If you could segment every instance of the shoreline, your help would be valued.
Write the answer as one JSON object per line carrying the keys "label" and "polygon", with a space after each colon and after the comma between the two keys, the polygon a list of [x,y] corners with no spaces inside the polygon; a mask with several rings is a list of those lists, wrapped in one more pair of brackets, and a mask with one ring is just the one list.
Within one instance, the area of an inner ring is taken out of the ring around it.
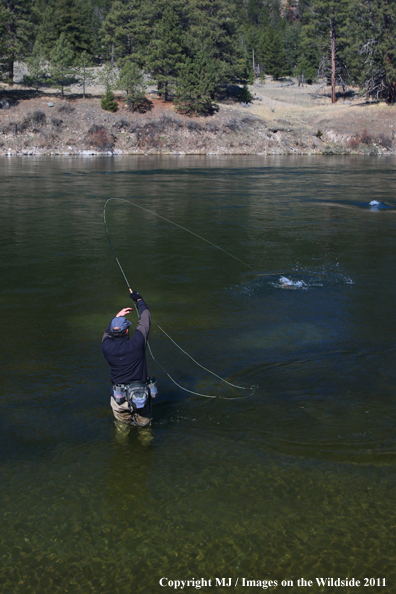
{"label": "shoreline", "polygon": [[287,152],[280,151],[264,152],[207,152],[157,151],[153,150],[148,152],[140,151],[133,152],[123,151],[91,151],[81,150],[60,152],[40,151],[42,152],[28,151],[6,151],[0,152],[0,157],[71,157],[84,158],[107,157],[115,158],[120,157],[147,157],[151,156],[160,157],[239,157],[273,157],[286,156],[290,157],[294,156],[299,157],[330,157],[334,156],[367,157],[396,157],[396,152],[385,152],[343,151],[337,148],[321,151],[299,152],[295,151]]}
{"label": "shoreline", "polygon": [[204,153],[190,152],[157,152],[153,151],[149,152],[89,152],[85,151],[75,152],[32,152],[18,151],[16,152],[4,152],[0,153],[0,158],[5,157],[69,157],[84,158],[107,157],[111,158],[128,157],[192,157],[277,157],[281,156],[284,157],[331,157],[338,156],[343,157],[347,156],[352,157],[396,157],[396,152],[378,152],[378,153],[338,151],[308,152],[265,152],[257,153],[237,152],[233,153],[211,152]]}

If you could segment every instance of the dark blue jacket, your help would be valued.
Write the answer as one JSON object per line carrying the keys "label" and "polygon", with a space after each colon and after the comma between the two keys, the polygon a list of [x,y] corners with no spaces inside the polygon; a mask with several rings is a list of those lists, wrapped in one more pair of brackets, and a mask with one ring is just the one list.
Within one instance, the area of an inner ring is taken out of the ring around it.
{"label": "dark blue jacket", "polygon": [[111,377],[112,384],[127,384],[133,381],[140,381],[145,382],[147,378],[147,368],[145,355],[145,351],[150,328],[151,320],[150,312],[148,306],[141,298],[137,303],[139,311],[139,321],[136,330],[132,336],[128,335],[119,338],[114,337],[110,329],[111,321],[104,334],[102,341],[102,351],[110,367]]}

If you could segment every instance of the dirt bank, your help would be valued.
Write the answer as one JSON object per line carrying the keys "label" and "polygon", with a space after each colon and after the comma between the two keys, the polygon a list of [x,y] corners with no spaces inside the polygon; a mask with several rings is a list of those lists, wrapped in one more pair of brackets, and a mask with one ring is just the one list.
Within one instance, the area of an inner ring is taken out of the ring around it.
{"label": "dirt bank", "polygon": [[193,118],[179,115],[174,111],[172,103],[166,103],[156,97],[154,92],[148,95],[145,113],[133,114],[125,107],[121,96],[117,98],[119,109],[115,114],[103,111],[100,106],[100,91],[84,99],[80,95],[71,92],[63,99],[56,93],[46,92],[37,96],[33,91],[16,84],[13,89],[3,86],[0,96],[4,107],[0,111],[0,154],[48,155],[53,154],[247,154],[396,154],[396,107],[378,103],[369,103],[353,91],[332,106],[327,88],[316,85],[299,87],[294,80],[251,85],[251,91],[256,99],[246,108],[230,99],[219,102],[219,111],[212,116]]}

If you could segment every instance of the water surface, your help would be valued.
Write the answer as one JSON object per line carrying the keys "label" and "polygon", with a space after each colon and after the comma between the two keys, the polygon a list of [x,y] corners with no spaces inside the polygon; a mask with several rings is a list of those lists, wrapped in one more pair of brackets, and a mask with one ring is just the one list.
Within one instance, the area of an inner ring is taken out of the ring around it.
{"label": "water surface", "polygon": [[[394,557],[396,435],[395,308],[396,177],[394,159],[342,157],[171,157],[3,159],[0,164],[1,320],[1,466],[0,589],[2,593],[119,593],[168,591],[159,587],[159,579],[222,578],[292,580],[322,577],[386,578],[387,588],[278,587],[276,591],[393,591],[396,577]],[[149,303],[154,320],[199,362],[234,383],[255,389],[245,392],[227,386],[198,367],[153,326],[150,341],[156,359],[179,384],[190,390],[223,398],[197,397],[178,388],[148,356],[149,371],[157,376],[159,389],[151,431],[123,430],[114,424],[109,405],[109,372],[100,350],[101,335],[112,316],[130,303],[127,288],[111,252],[103,227],[102,208],[108,197],[126,198],[210,240],[247,264],[236,261],[223,252],[159,218],[124,203],[109,202],[106,217],[115,250],[130,283]],[[235,590],[250,592],[258,589],[238,586]],[[203,591],[230,591],[214,586]],[[373,199],[382,205],[370,208]]]}

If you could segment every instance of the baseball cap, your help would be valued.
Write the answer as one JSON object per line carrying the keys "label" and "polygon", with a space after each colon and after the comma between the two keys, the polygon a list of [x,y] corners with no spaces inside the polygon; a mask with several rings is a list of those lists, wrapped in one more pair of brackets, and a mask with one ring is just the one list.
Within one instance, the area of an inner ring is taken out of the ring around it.
{"label": "baseball cap", "polygon": [[115,334],[121,333],[122,332],[128,328],[131,324],[129,320],[124,317],[120,316],[121,317],[116,317],[112,319],[111,324],[111,331]]}

